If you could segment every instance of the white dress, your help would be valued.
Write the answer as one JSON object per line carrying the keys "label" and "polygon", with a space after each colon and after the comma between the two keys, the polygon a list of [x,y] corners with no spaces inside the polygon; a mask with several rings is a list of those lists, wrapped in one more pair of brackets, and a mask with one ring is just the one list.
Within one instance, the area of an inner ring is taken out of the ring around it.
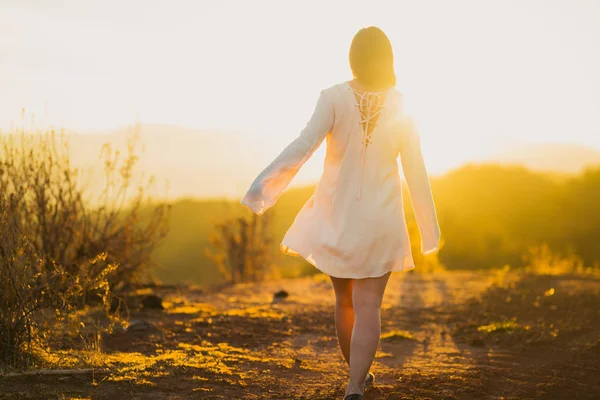
{"label": "white dress", "polygon": [[321,91],[314,113],[298,137],[282,151],[280,155],[265,168],[253,182],[241,203],[260,215],[273,206],[299,170],[326,138],[327,146],[323,173],[318,182],[314,194],[301,209],[282,241],[280,248],[285,254],[302,257],[324,273],[338,278],[357,278],[379,277],[391,271],[403,271],[413,269],[414,265],[403,208],[401,181],[397,161],[400,156],[421,237],[421,251],[425,254],[438,250],[440,233],[435,207],[421,151],[417,128],[404,109],[402,94],[394,88],[381,92],[356,92],[347,81]]}

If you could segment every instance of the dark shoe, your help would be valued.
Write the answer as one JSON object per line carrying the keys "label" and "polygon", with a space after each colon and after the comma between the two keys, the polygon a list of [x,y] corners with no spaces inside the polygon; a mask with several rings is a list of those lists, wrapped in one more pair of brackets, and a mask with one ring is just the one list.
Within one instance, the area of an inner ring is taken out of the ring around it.
{"label": "dark shoe", "polygon": [[350,394],[343,399],[346,400],[363,400],[363,396],[359,394]]}
{"label": "dark shoe", "polygon": [[369,371],[365,380],[364,385],[365,390],[370,387],[373,386],[375,377],[373,373]]}

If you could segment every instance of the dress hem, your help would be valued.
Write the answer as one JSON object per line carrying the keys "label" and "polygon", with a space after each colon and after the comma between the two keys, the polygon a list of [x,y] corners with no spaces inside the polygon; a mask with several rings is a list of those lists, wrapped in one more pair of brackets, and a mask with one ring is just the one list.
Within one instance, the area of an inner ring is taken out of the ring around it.
{"label": "dress hem", "polygon": [[354,276],[356,275],[344,276],[334,275],[328,272],[324,269],[316,264],[317,263],[312,260],[308,257],[303,255],[299,252],[282,243],[280,245],[280,250],[285,254],[289,256],[298,257],[302,258],[310,264],[321,272],[332,277],[344,279],[360,279],[375,278],[379,278],[391,272],[406,272],[415,269],[415,265],[411,265],[399,267],[395,267],[387,271],[380,275]]}

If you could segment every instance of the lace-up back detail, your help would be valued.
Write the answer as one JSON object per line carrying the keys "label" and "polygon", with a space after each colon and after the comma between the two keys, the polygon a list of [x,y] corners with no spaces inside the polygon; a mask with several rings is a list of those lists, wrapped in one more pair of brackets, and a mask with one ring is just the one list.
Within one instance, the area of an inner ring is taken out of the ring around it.
{"label": "lace-up back detail", "polygon": [[371,136],[374,130],[377,125],[377,121],[383,109],[384,100],[382,96],[385,92],[361,92],[352,88],[354,94],[357,102],[356,106],[360,113],[361,118],[359,123],[362,125],[363,137],[363,141],[366,147],[371,143]]}
{"label": "lace-up back detail", "polygon": [[356,199],[360,200],[361,196],[363,176],[367,147],[373,142],[371,137],[378,123],[378,120],[384,108],[386,92],[362,92],[355,89],[349,86],[353,93],[356,101],[355,105],[360,114],[360,123],[362,130],[362,144],[361,165],[361,169],[358,186]]}

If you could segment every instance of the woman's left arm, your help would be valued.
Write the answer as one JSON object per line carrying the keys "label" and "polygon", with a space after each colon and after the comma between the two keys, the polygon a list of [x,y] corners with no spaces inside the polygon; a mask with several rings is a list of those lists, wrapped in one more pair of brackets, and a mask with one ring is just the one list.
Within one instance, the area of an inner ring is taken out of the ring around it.
{"label": "woman's left arm", "polygon": [[316,151],[332,128],[334,119],[333,105],[326,92],[322,90],[312,116],[298,137],[285,148],[276,159],[271,162],[258,176],[251,185],[241,202],[259,216],[275,204],[281,194],[287,187],[300,168],[312,155]]}

